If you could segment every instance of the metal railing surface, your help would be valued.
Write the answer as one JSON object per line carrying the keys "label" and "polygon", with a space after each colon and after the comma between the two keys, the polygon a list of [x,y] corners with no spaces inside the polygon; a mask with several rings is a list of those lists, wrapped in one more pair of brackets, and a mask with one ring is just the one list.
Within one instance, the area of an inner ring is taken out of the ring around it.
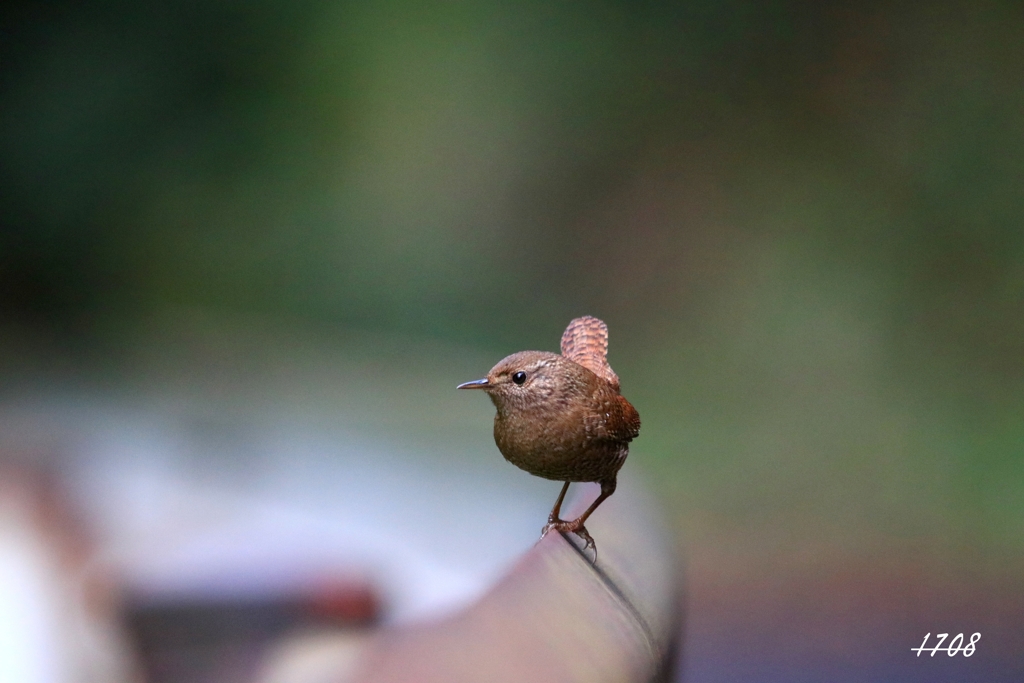
{"label": "metal railing surface", "polygon": [[[672,672],[681,628],[680,591],[675,550],[647,495],[635,482],[623,479],[618,490],[587,523],[600,553],[595,564],[593,550],[584,550],[577,536],[550,533],[524,554],[504,578],[474,605],[441,621],[383,630],[367,646],[352,680],[362,683],[505,681],[619,683],[667,680]],[[565,518],[582,510],[596,492],[597,486],[576,484],[578,490]]]}

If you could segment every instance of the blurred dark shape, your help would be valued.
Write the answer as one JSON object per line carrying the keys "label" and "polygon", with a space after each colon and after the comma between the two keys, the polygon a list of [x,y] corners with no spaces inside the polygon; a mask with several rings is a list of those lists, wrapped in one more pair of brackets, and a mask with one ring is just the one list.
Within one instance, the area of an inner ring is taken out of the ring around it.
{"label": "blurred dark shape", "polygon": [[370,585],[349,580],[335,583],[317,582],[319,588],[308,595],[290,596],[267,595],[235,599],[218,598],[202,600],[186,598],[155,603],[139,602],[129,604],[127,618],[131,634],[138,647],[150,683],[245,683],[253,680],[266,665],[267,657],[282,639],[290,634],[347,632],[373,627],[381,615],[379,597]]}

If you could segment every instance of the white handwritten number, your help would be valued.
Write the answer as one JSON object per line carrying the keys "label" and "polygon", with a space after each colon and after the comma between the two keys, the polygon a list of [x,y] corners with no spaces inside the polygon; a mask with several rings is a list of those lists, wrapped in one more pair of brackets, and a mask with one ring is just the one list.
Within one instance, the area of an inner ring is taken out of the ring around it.
{"label": "white handwritten number", "polygon": [[975,644],[980,640],[981,634],[979,633],[974,633],[971,637],[967,646],[963,648],[963,653],[965,657],[971,656],[975,651]]}
{"label": "white handwritten number", "polygon": [[963,645],[964,639],[963,633],[957,634],[950,642],[946,648],[942,648],[943,643],[949,635],[948,633],[942,633],[936,634],[938,641],[934,647],[926,649],[926,645],[932,633],[927,633],[924,638],[921,644],[918,648],[911,648],[911,652],[916,652],[919,658],[922,651],[930,650],[930,656],[934,657],[935,653],[939,651],[945,651],[950,658],[961,652],[965,658],[973,655],[976,650],[976,645],[981,637],[981,633],[976,633],[972,634],[966,646]]}

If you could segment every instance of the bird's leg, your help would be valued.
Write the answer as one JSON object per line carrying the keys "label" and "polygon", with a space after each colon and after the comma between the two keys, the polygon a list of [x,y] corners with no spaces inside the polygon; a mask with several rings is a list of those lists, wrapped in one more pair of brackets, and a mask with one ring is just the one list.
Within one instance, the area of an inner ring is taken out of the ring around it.
{"label": "bird's leg", "polygon": [[561,522],[560,515],[560,509],[571,482],[566,481],[557,499],[549,516],[549,523]]}
{"label": "bird's leg", "polygon": [[566,523],[560,519],[560,509],[571,482],[566,481],[559,495],[549,516],[548,523],[542,530],[542,538],[553,528],[558,524]]}
{"label": "bird's leg", "polygon": [[[616,488],[616,479],[601,481],[601,493],[583,514],[573,521],[549,520],[549,524],[544,529],[544,533],[552,529],[562,532],[571,532],[581,537],[585,542],[585,547],[597,548],[593,539],[585,528],[584,523],[599,505],[607,498],[613,494]],[[556,505],[556,511],[559,507],[562,499],[561,495]],[[563,491],[563,495],[568,486],[568,481]]]}

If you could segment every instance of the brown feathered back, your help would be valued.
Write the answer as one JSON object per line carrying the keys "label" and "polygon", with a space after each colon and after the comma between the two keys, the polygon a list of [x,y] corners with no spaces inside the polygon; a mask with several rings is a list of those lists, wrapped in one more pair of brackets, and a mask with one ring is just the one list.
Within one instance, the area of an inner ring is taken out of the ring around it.
{"label": "brown feathered back", "polygon": [[601,320],[591,316],[584,316],[572,320],[564,331],[561,341],[561,355],[586,368],[607,381],[618,391],[620,387],[618,377],[607,362],[608,336],[608,326]]}

